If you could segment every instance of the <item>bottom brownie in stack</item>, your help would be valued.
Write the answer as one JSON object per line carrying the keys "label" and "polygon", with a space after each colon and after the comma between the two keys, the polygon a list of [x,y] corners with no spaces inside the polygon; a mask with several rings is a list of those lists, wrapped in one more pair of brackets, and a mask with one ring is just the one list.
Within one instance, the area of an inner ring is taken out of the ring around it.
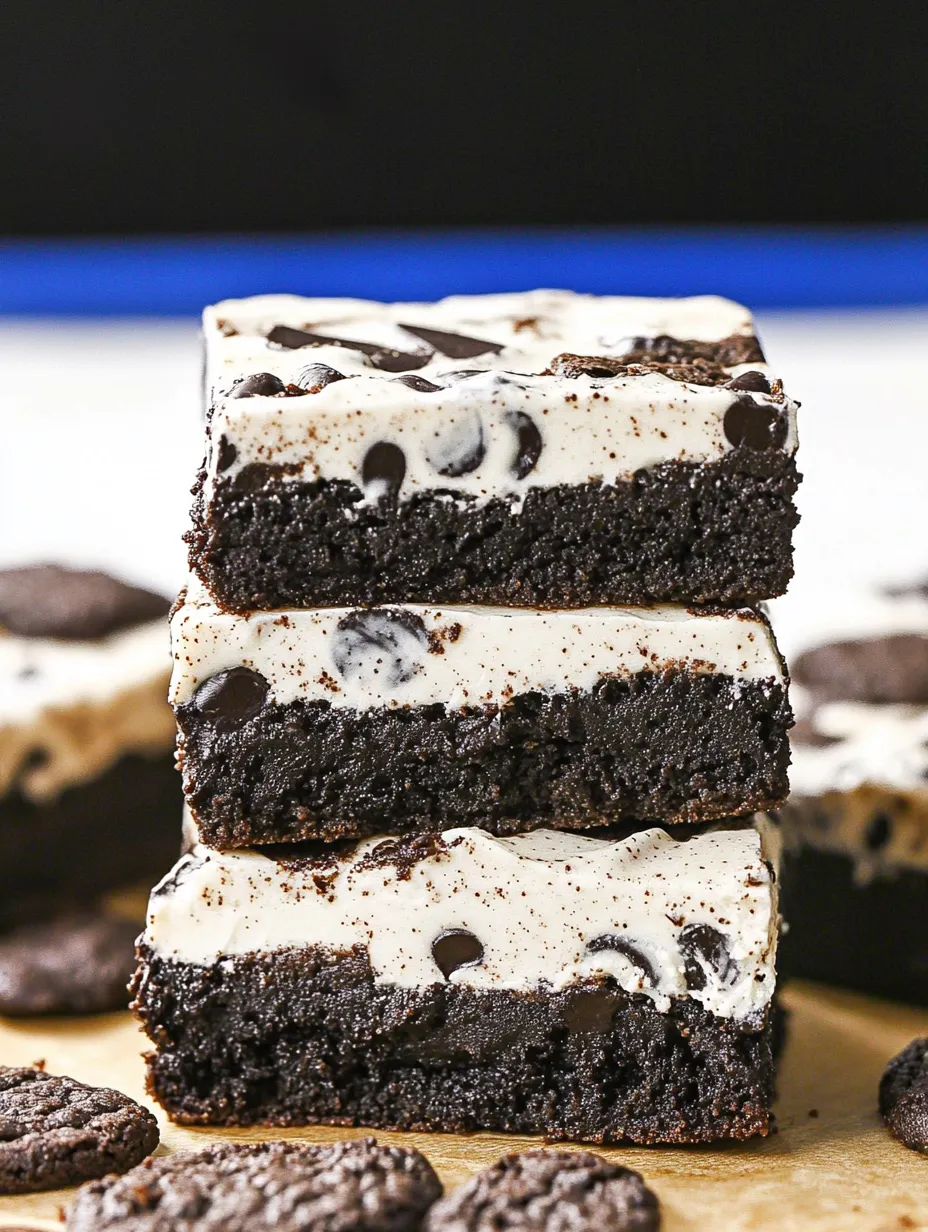
{"label": "bottom brownie in stack", "polygon": [[697,1142],[767,1133],[773,1092],[773,1003],[777,933],[778,832],[764,817],[693,834],[675,828],[591,837],[544,830],[505,839],[472,828],[403,840],[382,837],[327,847],[315,845],[229,853],[195,846],[153,892],[134,989],[135,1008],[157,1050],[149,1056],[149,1089],[174,1119],[187,1123],[287,1125],[319,1122],[431,1130],[503,1130],[590,1141]]}

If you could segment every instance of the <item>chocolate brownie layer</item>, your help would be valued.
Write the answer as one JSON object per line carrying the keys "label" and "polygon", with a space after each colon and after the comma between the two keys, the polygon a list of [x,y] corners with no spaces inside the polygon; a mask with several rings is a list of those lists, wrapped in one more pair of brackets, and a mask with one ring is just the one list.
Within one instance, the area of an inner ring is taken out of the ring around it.
{"label": "chocolate brownie layer", "polygon": [[135,1008],[158,1051],[148,1057],[148,1088],[175,1120],[189,1124],[290,1125],[322,1123],[434,1131],[498,1130],[593,1142],[699,1142],[767,1133],[774,1080],[770,1012],[746,1023],[717,1018],[689,998],[674,1000],[668,1013],[659,1012],[647,997],[623,993],[613,981],[592,982],[558,992],[479,991],[441,983],[417,990],[376,984],[366,954],[360,949],[339,956],[313,947],[250,955],[203,967],[161,958],[144,947],[134,986]]}
{"label": "chocolate brownie layer", "polygon": [[508,704],[452,710],[440,705],[359,711],[318,701],[281,704],[251,701],[230,720],[207,698],[176,707],[185,792],[205,844],[222,847],[316,838],[331,839],[377,833],[409,834],[474,824],[498,833],[513,833],[543,825],[576,830],[628,820],[672,822],[704,821],[776,806],[787,794],[789,705],[783,685],[714,675],[668,671],[602,679],[588,692],[516,695]]}
{"label": "chocolate brownie layer", "polygon": [[928,933],[925,922],[928,899],[928,869],[900,868],[862,882],[859,876],[860,862],[849,854],[803,846],[798,850],[786,848],[780,908],[789,926],[781,941],[779,964],[782,975],[806,978],[912,1004],[928,1006]]}
{"label": "chocolate brownie layer", "polygon": [[71,904],[86,905],[93,896],[133,881],[151,881],[173,863],[180,846],[179,818],[183,799],[172,755],[152,758],[134,755],[121,758],[100,776],[66,790],[47,804],[34,803],[15,790],[0,799],[0,928],[21,920],[46,918],[49,912]]}
{"label": "chocolate brownie layer", "polygon": [[372,604],[387,602],[471,603],[550,607],[659,602],[751,602],[783,593],[792,577],[792,532],[799,519],[793,501],[799,478],[793,457],[741,447],[713,463],[667,462],[621,482],[532,488],[517,512],[506,499],[478,500],[434,491],[399,500],[366,501],[361,488],[345,480],[299,480],[258,462],[215,484],[207,507],[199,481],[188,540],[190,565],[222,606],[234,611],[276,607]]}

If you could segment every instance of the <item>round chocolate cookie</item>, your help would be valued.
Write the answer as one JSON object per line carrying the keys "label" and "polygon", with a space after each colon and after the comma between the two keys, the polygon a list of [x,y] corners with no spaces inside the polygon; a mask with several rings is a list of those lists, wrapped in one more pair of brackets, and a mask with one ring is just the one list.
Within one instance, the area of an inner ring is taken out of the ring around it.
{"label": "round chocolate cookie", "polygon": [[177,1228],[231,1232],[389,1232],[412,1232],[420,1227],[423,1214],[441,1193],[441,1184],[426,1158],[413,1149],[379,1146],[373,1137],[326,1145],[286,1142],[217,1145],[196,1153],[182,1153],[151,1160],[122,1178],[111,1177],[83,1187],[66,1218],[68,1232],[102,1232],[113,1227],[125,1232],[175,1232]]}
{"label": "round chocolate cookie", "polygon": [[24,1193],[72,1185],[113,1172],[127,1172],[157,1148],[159,1137],[157,1122],[150,1112],[126,1096],[112,1089],[91,1087],[67,1077],[50,1075],[40,1069],[0,1067],[0,1193]]}
{"label": "round chocolate cookie", "polygon": [[896,634],[885,637],[837,642],[812,649],[798,656],[792,663],[791,673],[794,681],[809,690],[818,701],[851,701],[880,704],[928,704],[928,636],[917,634]]}
{"label": "round chocolate cookie", "polygon": [[424,1224],[425,1232],[633,1232],[652,1232],[660,1227],[659,1201],[636,1172],[610,1162],[592,1153],[549,1150],[533,1150],[508,1156],[475,1177],[432,1208]]}
{"label": "round chocolate cookie", "polygon": [[76,570],[50,564],[0,570],[0,627],[17,636],[52,638],[68,640],[99,640],[113,633],[166,616],[170,608],[170,602],[160,595],[128,584],[99,571]]}
{"label": "round chocolate cookie", "polygon": [[888,1063],[881,1080],[879,1090],[879,1109],[890,1132],[907,1147],[928,1153],[928,1037],[921,1037],[914,1040]]}
{"label": "round chocolate cookie", "polygon": [[64,917],[49,923],[25,926],[0,938],[0,1014],[11,1016],[58,1014],[91,1014],[127,1008],[129,1000],[127,986],[134,967],[135,938],[140,930],[136,923],[118,917],[88,914]]}

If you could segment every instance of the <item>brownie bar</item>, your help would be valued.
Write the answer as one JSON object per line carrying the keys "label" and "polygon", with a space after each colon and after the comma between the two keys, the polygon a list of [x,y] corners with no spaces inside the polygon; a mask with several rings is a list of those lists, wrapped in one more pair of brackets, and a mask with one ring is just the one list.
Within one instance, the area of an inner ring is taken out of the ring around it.
{"label": "brownie bar", "polygon": [[156,757],[133,754],[122,758],[97,777],[66,789],[52,801],[40,805],[14,790],[0,799],[0,929],[25,920],[37,920],[72,906],[85,906],[102,893],[133,883],[150,883],[175,861],[180,845],[179,820],[183,794],[171,751]]}
{"label": "brownie bar", "polygon": [[189,542],[191,567],[221,606],[230,611],[402,601],[557,606],[666,601],[751,602],[783,592],[791,576],[796,474],[795,406],[766,370],[747,310],[715,298],[656,301],[538,292],[516,296],[462,297],[431,305],[389,305],[275,296],[223,303],[204,314],[210,394],[207,460],[197,485]]}
{"label": "brownie bar", "polygon": [[777,932],[777,832],[762,820],[678,839],[659,829],[606,839],[542,831],[512,839],[496,839],[478,830],[459,830],[408,841],[377,838],[357,845],[299,847],[272,854],[216,852],[197,846],[153,892],[134,988],[135,1008],[157,1050],[149,1058],[149,1088],[173,1118],[188,1123],[288,1125],[321,1122],[425,1130],[495,1129],[590,1141],[695,1142],[767,1132],[773,1080],[772,1020]]}
{"label": "brownie bar", "polygon": [[191,591],[173,617],[175,668],[172,686],[185,791],[204,843],[220,846],[428,831],[464,824],[509,834],[542,825],[575,830],[624,820],[698,822],[775,805],[787,792],[789,706],[784,669],[766,621],[751,610],[619,609],[550,612],[510,609],[412,607],[229,615]]}

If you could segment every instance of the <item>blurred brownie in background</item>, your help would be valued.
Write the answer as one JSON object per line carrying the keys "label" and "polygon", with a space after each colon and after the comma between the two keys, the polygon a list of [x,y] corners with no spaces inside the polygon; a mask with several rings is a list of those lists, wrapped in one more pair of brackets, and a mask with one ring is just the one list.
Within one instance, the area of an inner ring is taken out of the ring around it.
{"label": "blurred brownie in background", "polygon": [[164,598],[101,573],[43,564],[0,571],[0,928],[90,899],[112,888],[161,875],[177,855],[181,799],[179,777],[174,768],[174,723],[166,698],[170,665],[166,620],[169,604]]}
{"label": "blurred brownie in background", "polygon": [[866,597],[852,610],[836,615],[833,640],[816,643],[793,660],[794,702],[800,719],[792,734],[791,797],[782,814],[786,848],[782,911],[790,929],[783,940],[783,969],[789,973],[928,1006],[928,625],[928,587]]}

